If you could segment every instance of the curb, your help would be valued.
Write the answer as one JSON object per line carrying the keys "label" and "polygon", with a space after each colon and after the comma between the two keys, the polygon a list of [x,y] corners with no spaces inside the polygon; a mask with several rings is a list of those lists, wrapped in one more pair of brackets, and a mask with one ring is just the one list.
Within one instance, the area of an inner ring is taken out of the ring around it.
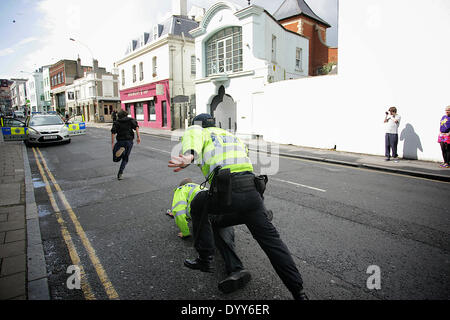
{"label": "curb", "polygon": [[25,181],[25,202],[26,212],[27,246],[27,292],[28,300],[50,300],[46,265],[43,248],[41,234],[40,230],[38,213],[34,195],[34,190],[31,173],[31,170],[28,158],[27,149],[24,144],[22,147],[24,163]]}
{"label": "curb", "polygon": [[[401,169],[397,169],[380,166],[373,165],[361,163],[356,163],[337,160],[325,158],[306,156],[299,155],[286,153],[278,153],[278,155],[286,157],[308,160],[313,161],[322,162],[359,168],[367,169],[375,171],[380,171],[416,177],[445,182],[450,182],[450,177],[448,176],[441,175],[429,173],[418,171],[413,171]],[[163,134],[152,133],[148,133],[141,131],[141,134],[160,137],[168,138],[168,136]],[[249,150],[257,152],[262,152],[268,154],[270,153],[257,150],[250,148]],[[96,126],[96,128],[101,128],[100,126]]]}
{"label": "curb", "polygon": [[[380,166],[373,165],[361,163],[356,163],[324,158],[315,157],[298,155],[294,154],[284,153],[278,153],[278,155],[291,158],[294,158],[327,163],[347,166],[372,170],[375,171],[380,171],[405,175],[423,178],[433,180],[446,182],[450,182],[450,177],[441,175],[428,173],[419,171],[413,171],[401,169],[397,169]],[[248,149],[256,152],[260,152],[268,154],[269,153],[253,149]]]}

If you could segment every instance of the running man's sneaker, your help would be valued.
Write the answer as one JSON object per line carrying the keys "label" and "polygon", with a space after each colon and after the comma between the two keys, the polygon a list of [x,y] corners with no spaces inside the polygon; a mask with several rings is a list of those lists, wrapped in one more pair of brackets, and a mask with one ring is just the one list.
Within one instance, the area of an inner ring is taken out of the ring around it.
{"label": "running man's sneaker", "polygon": [[123,180],[123,174],[122,173],[118,173],[118,177],[117,175],[118,180]]}
{"label": "running man's sneaker", "polygon": [[390,161],[390,158],[385,158],[385,161]]}
{"label": "running man's sneaker", "polygon": [[450,168],[450,165],[445,163],[444,163],[439,166],[442,168]]}
{"label": "running man's sneaker", "polygon": [[116,157],[120,157],[123,153],[125,150],[125,148],[124,147],[120,147],[116,152],[115,155]]}

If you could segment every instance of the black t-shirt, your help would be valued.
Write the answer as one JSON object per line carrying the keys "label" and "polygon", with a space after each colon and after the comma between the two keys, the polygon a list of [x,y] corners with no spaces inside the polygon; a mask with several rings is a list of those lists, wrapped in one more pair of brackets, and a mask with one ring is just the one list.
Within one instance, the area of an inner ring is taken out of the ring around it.
{"label": "black t-shirt", "polygon": [[116,136],[117,141],[129,140],[133,140],[134,138],[134,130],[139,126],[136,120],[132,118],[127,117],[118,120],[113,123],[113,126],[110,133],[117,134],[117,138]]}

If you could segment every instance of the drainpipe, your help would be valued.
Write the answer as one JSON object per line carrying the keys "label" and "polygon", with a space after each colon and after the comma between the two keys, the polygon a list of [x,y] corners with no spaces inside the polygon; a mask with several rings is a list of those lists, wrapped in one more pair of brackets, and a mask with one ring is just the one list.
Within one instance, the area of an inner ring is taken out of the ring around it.
{"label": "drainpipe", "polygon": [[[181,53],[181,81],[182,91],[182,95],[185,96],[184,79],[184,52],[185,44],[186,40],[185,39],[184,32],[180,33],[182,34],[183,41]],[[181,116],[181,112],[180,113],[180,127],[181,129],[183,125],[182,124],[183,121]],[[183,102],[183,107],[185,107],[185,102]],[[184,108],[181,108],[181,111],[185,111],[184,110]]]}
{"label": "drainpipe", "polygon": [[[170,52],[170,62],[171,66],[170,71],[170,79],[172,81],[172,85],[170,85],[170,106],[171,122],[171,130],[174,130],[174,115],[173,96],[173,87],[174,83],[173,72],[173,60],[174,60],[173,56],[173,52],[176,50],[174,46],[171,45],[169,48]],[[169,85],[170,83],[170,81],[169,80]]]}

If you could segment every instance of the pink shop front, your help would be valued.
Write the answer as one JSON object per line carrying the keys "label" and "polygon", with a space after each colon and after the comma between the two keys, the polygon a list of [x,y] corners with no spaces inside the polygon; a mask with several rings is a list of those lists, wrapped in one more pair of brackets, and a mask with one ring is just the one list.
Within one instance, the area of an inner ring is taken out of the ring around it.
{"label": "pink shop front", "polygon": [[120,91],[121,106],[123,110],[126,110],[132,117],[136,119],[141,127],[147,127],[171,130],[170,100],[169,89],[169,81],[166,80],[161,81],[123,90]]}

